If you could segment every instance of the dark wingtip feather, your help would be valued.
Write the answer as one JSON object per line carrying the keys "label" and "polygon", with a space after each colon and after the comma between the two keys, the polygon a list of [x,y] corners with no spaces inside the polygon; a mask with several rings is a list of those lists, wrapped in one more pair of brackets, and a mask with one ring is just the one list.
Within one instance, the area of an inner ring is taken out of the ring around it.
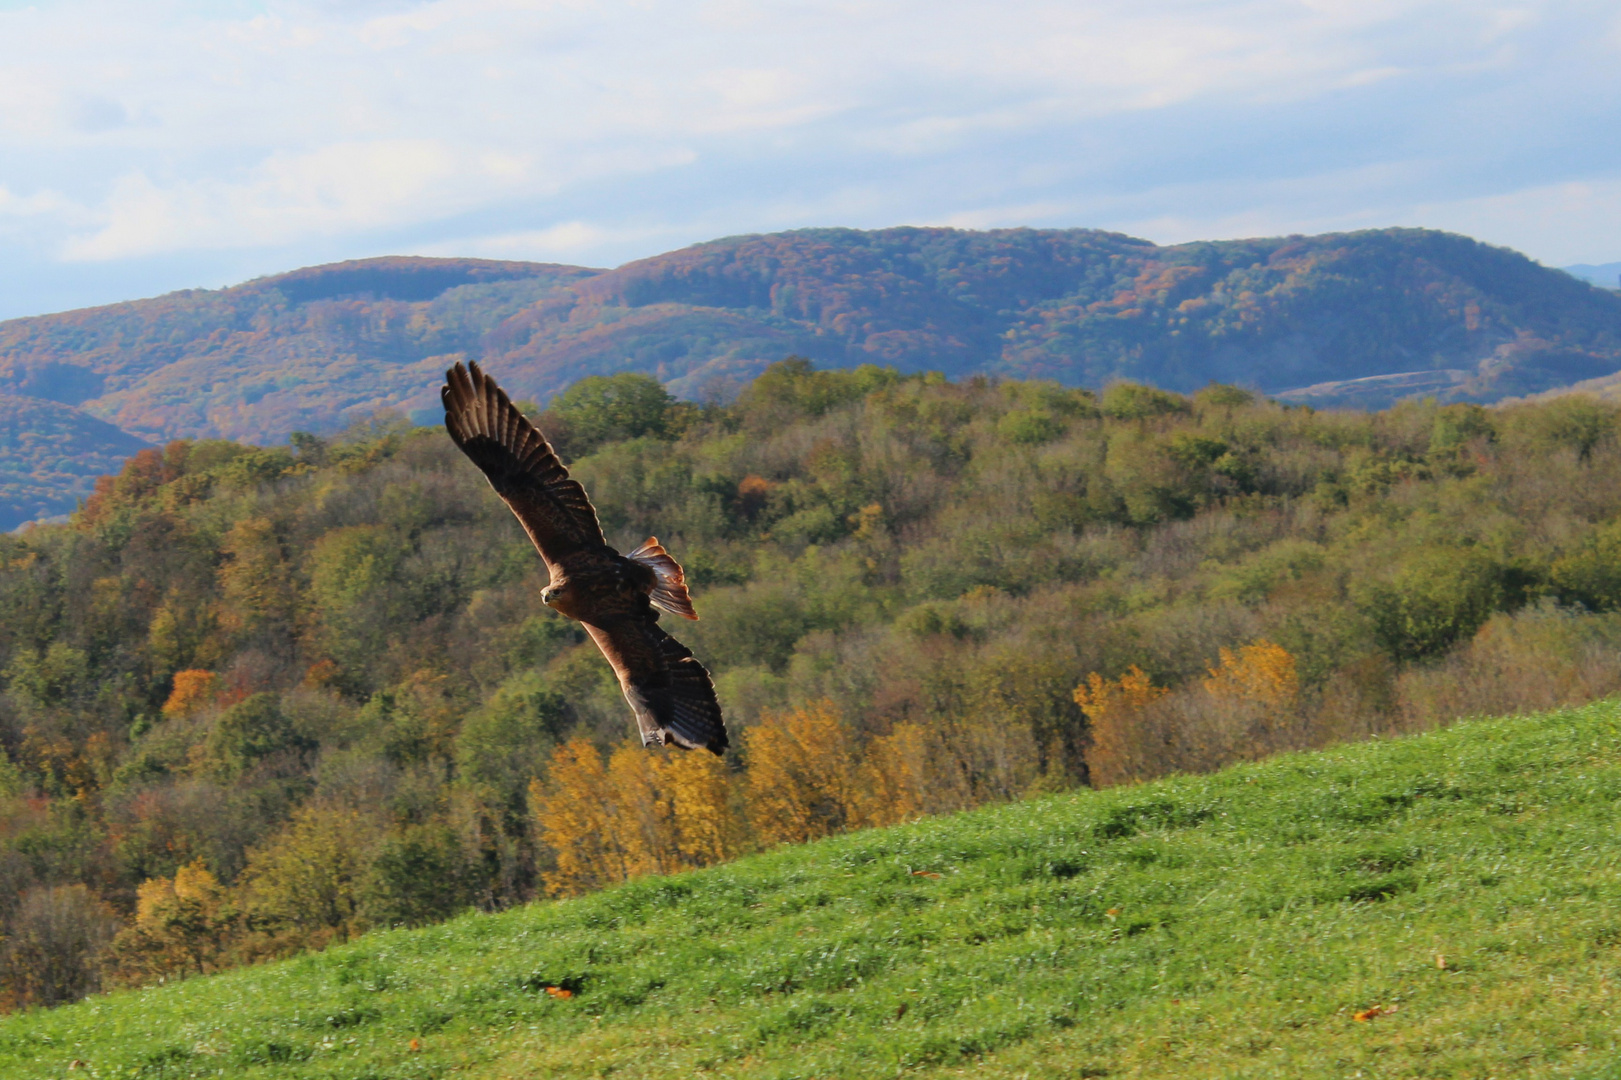
{"label": "dark wingtip feather", "polygon": [[661,680],[662,685],[638,687],[644,706],[656,724],[662,743],[672,743],[685,749],[707,749],[718,756],[723,755],[730,742],[710,674],[683,644],[664,634],[661,644],[668,670],[668,681]]}

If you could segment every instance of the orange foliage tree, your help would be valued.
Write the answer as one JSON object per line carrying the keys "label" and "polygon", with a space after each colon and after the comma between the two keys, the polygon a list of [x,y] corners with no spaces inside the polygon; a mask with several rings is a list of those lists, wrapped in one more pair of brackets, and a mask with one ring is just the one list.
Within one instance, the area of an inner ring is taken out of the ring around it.
{"label": "orange foliage tree", "polygon": [[161,709],[166,717],[175,718],[189,716],[214,699],[218,691],[219,681],[215,673],[205,670],[190,669],[177,672],[173,677],[171,693]]}

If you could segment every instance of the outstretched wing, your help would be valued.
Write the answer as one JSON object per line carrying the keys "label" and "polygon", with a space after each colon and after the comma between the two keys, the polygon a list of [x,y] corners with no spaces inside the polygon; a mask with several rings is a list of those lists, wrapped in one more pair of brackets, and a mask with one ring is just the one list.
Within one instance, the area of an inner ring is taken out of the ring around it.
{"label": "outstretched wing", "polygon": [[665,745],[672,742],[686,749],[705,748],[720,756],[729,742],[711,676],[686,647],[659,628],[653,618],[616,620],[608,630],[586,622],[586,629],[615,670],[625,696],[636,715],[644,745]]}
{"label": "outstretched wing", "polygon": [[446,428],[453,441],[485,475],[494,489],[514,513],[548,564],[553,564],[574,551],[606,544],[597,515],[582,486],[570,476],[545,437],[511,402],[505,392],[474,362],[464,368],[460,362],[446,372],[446,384],[440,393],[446,409]]}

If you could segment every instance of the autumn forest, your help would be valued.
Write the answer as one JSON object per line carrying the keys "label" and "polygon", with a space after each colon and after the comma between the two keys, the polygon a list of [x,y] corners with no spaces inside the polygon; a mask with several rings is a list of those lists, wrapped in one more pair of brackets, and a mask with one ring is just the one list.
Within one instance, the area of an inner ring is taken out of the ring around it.
{"label": "autumn forest", "polygon": [[513,518],[442,432],[382,413],[330,439],[299,433],[286,448],[186,440],[138,453],[66,522],[0,536],[0,979],[8,1008],[65,1002],[99,988],[156,982],[307,950],[380,926],[428,924],[470,907],[493,910],[849,830],[1075,787],[1115,785],[1297,749],[1424,729],[1459,717],[1576,703],[1621,690],[1621,409],[1581,396],[1499,407],[1418,402],[1375,413],[1313,411],[1215,383],[1186,397],[1123,381],[1098,394],[1045,382],[946,378],[871,366],[831,372],[791,359],[768,368],[729,405],[680,402],[648,375],[592,376],[533,412],[594,499],[610,541],[623,550],[655,533],[686,568],[701,622],[671,627],[711,669],[736,737],[727,758],[642,749],[609,668],[576,627],[539,604],[545,571]]}

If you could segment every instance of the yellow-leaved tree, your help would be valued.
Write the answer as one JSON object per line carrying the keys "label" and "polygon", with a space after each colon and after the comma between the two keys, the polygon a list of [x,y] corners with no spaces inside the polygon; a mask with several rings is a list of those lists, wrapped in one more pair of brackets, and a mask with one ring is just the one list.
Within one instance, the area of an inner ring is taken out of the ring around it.
{"label": "yellow-leaved tree", "polygon": [[288,944],[322,946],[334,938],[344,940],[364,927],[358,917],[361,885],[368,855],[374,849],[381,830],[379,822],[343,805],[311,801],[294,811],[289,822],[264,846],[250,851],[243,876],[253,917],[281,933]]}
{"label": "yellow-leaved tree", "polygon": [[530,802],[541,840],[554,852],[555,866],[542,876],[547,892],[555,896],[574,895],[624,880],[628,872],[623,852],[617,847],[612,794],[602,756],[590,739],[578,736],[557,747],[550,760],[547,781],[533,780],[530,785]]}
{"label": "yellow-leaved tree", "polygon": [[926,797],[929,790],[930,741],[922,724],[903,722],[895,725],[888,735],[875,737],[868,742],[860,770],[862,783],[858,792],[862,823],[873,826],[883,826],[912,820],[928,812]]}
{"label": "yellow-leaved tree", "polygon": [[1295,659],[1286,649],[1266,639],[1260,639],[1235,651],[1224,647],[1219,650],[1220,664],[1208,669],[1209,675],[1203,682],[1204,689],[1213,697],[1225,700],[1251,702],[1269,710],[1287,709],[1295,704],[1300,692]]}
{"label": "yellow-leaved tree", "polygon": [[1294,656],[1270,640],[1260,639],[1236,649],[1220,648],[1218,664],[1208,668],[1208,676],[1202,680],[1203,700],[1192,692],[1178,735],[1186,746],[1177,767],[1202,772],[1236,760],[1251,759],[1297,747],[1300,690]]}
{"label": "yellow-leaved tree", "polygon": [[601,754],[589,740],[578,736],[557,748],[551,759],[547,783],[531,782],[530,799],[541,840],[555,853],[555,867],[542,877],[551,895],[573,895],[645,874],[668,873],[723,861],[736,853],[740,845],[739,828],[731,806],[729,774],[723,762],[709,753],[646,749],[634,741],[618,747],[604,764]]}
{"label": "yellow-leaved tree", "polygon": [[660,769],[661,780],[673,801],[677,847],[684,862],[691,866],[707,866],[724,861],[738,854],[742,842],[740,821],[733,807],[731,775],[724,761],[711,753],[694,751],[667,755]]}
{"label": "yellow-leaved tree", "polygon": [[1154,686],[1150,677],[1135,664],[1116,680],[1107,680],[1095,671],[1073,693],[1074,700],[1088,717],[1091,743],[1086,755],[1091,785],[1101,787],[1139,780],[1163,770],[1157,768],[1161,753],[1157,738],[1144,722],[1144,713],[1153,703],[1167,694],[1167,689]]}
{"label": "yellow-leaved tree", "polygon": [[747,758],[746,791],[749,818],[757,841],[764,846],[813,840],[862,824],[856,755],[852,735],[830,702],[822,701],[786,711],[766,714],[758,725],[744,731]]}
{"label": "yellow-leaved tree", "polygon": [[133,921],[117,935],[112,945],[114,974],[121,981],[142,984],[188,974],[203,974],[228,965],[228,955],[243,920],[228,891],[205,867],[200,859],[179,868],[173,878],[150,878],[137,887],[137,905]]}

